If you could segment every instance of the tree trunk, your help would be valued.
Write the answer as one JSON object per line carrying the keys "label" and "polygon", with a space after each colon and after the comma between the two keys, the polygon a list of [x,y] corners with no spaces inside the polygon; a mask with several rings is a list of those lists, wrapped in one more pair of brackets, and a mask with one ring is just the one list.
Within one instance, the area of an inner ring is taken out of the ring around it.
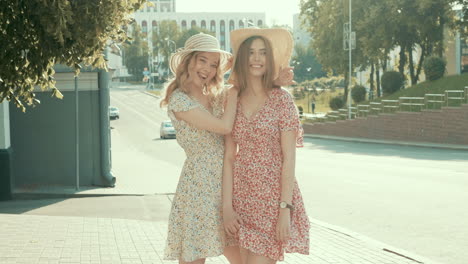
{"label": "tree trunk", "polygon": [[381,93],[380,82],[380,64],[381,63],[377,62],[375,74],[376,74],[376,83],[377,97],[380,97]]}
{"label": "tree trunk", "polygon": [[413,55],[413,51],[411,46],[408,46],[408,60],[410,73],[411,85],[415,85],[417,82],[414,69]]}
{"label": "tree trunk", "polygon": [[[374,94],[374,75],[375,67],[373,61],[371,64],[370,81],[369,79],[370,83],[370,94]],[[369,96],[370,98],[368,99],[373,99]]]}
{"label": "tree trunk", "polygon": [[416,77],[416,81],[420,80],[419,79],[419,76],[421,72],[423,66],[422,66],[424,62],[424,60],[426,56],[426,49],[424,45],[422,48],[421,46],[421,55],[419,59],[419,61],[417,66]]}
{"label": "tree trunk", "polygon": [[398,68],[400,73],[404,76],[405,75],[404,72],[406,61],[406,46],[403,44],[400,45],[400,50],[399,57],[400,59]]}
{"label": "tree trunk", "polygon": [[439,27],[440,29],[439,35],[440,33],[439,40],[439,45],[437,45],[437,47],[436,52],[439,57],[443,57],[443,53],[444,39],[444,35],[445,19],[443,15],[442,15],[439,17],[440,21]]}

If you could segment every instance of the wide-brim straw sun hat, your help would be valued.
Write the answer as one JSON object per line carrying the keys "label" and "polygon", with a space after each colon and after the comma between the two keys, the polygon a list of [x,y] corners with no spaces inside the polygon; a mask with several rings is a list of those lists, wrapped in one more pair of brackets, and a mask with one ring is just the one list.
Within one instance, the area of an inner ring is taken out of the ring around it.
{"label": "wide-brim straw sun hat", "polygon": [[179,49],[171,55],[169,62],[169,66],[172,73],[176,74],[177,68],[186,56],[193,52],[212,52],[219,53],[220,57],[219,68],[223,74],[227,72],[230,68],[229,60],[232,56],[232,54],[224,50],[220,49],[219,43],[217,39],[209,34],[201,33],[194,35],[187,39],[184,47]]}
{"label": "wide-brim straw sun hat", "polygon": [[[293,51],[294,43],[293,37],[287,29],[281,28],[268,28],[262,29],[260,28],[250,27],[241,29],[234,30],[230,32],[231,47],[233,52],[234,60],[233,64],[235,66],[237,54],[241,44],[247,39],[254,36],[259,36],[263,37],[269,41],[272,49],[274,65],[274,79],[278,78],[279,72],[281,68],[289,67],[289,62]],[[234,72],[230,73],[229,82],[233,84],[236,82],[236,77]]]}

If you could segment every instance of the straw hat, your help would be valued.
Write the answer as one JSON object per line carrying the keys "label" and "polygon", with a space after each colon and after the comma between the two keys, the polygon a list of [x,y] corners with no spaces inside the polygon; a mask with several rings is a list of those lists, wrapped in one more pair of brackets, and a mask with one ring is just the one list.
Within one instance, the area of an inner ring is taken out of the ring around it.
{"label": "straw hat", "polygon": [[232,56],[232,54],[220,49],[219,43],[217,39],[209,34],[200,33],[190,37],[185,43],[184,48],[181,48],[171,55],[169,62],[169,66],[172,73],[176,74],[177,68],[184,58],[191,53],[196,51],[205,52],[215,52],[220,54],[220,68],[223,74],[229,70],[231,66],[227,63]]}
{"label": "straw hat", "polygon": [[[247,39],[253,36],[259,36],[263,37],[269,41],[272,48],[272,51],[275,68],[274,71],[274,80],[278,77],[280,68],[284,68],[289,66],[289,62],[293,51],[294,42],[293,44],[293,38],[291,34],[287,29],[281,28],[267,28],[263,29],[252,27],[247,28],[239,29],[231,31],[230,35],[231,45],[234,57],[233,65],[234,65],[240,45]],[[236,79],[235,75],[232,71],[229,80],[230,83],[234,83]]]}

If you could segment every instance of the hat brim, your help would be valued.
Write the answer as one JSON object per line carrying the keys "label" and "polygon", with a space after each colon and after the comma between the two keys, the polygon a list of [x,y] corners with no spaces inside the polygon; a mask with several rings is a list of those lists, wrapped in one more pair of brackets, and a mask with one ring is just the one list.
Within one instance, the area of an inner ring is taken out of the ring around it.
{"label": "hat brim", "polygon": [[[263,37],[269,41],[271,46],[275,68],[273,72],[274,79],[278,78],[279,74],[279,70],[282,68],[288,67],[292,54],[294,45],[294,41],[292,36],[290,32],[286,29],[282,28],[270,28],[266,29],[254,28],[244,28],[231,31],[230,37],[231,41],[231,45],[233,52],[234,60],[233,65],[236,63],[236,59],[239,48],[242,43],[247,39],[254,36],[258,36]],[[235,73],[231,72],[228,82],[234,85],[236,78]]]}
{"label": "hat brim", "polygon": [[186,56],[193,52],[206,52],[219,53],[220,57],[219,68],[223,74],[230,70],[231,66],[228,61],[232,58],[232,54],[223,50],[217,49],[180,49],[182,50],[176,52],[172,54],[169,61],[169,66],[171,71],[175,76],[177,68]]}

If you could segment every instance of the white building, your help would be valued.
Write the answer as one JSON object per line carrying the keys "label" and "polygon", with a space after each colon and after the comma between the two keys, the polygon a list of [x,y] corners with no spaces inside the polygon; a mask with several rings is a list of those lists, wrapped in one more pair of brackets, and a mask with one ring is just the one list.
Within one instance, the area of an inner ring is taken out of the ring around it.
{"label": "white building", "polygon": [[312,39],[311,34],[311,33],[305,30],[301,24],[300,14],[294,14],[293,17],[293,34],[294,40],[296,45],[299,44],[305,47],[307,47]]}
{"label": "white building", "polygon": [[215,32],[215,36],[220,42],[221,48],[227,51],[231,51],[229,32],[235,29],[247,27],[247,25],[260,27],[265,25],[265,13],[210,13],[206,12],[188,13],[177,13],[175,7],[175,0],[149,0],[153,6],[145,6],[133,14],[133,18],[136,20],[137,24],[141,26],[142,32],[152,32],[147,30],[157,27],[161,20],[174,20],[181,30],[187,29],[195,26]]}

